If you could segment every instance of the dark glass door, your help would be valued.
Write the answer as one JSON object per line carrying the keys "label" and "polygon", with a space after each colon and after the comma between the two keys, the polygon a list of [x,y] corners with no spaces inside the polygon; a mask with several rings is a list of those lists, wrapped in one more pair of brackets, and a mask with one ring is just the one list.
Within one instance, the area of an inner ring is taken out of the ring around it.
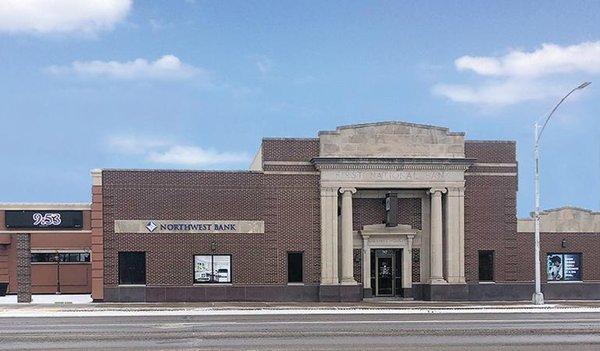
{"label": "dark glass door", "polygon": [[377,296],[394,296],[394,290],[393,257],[377,257]]}

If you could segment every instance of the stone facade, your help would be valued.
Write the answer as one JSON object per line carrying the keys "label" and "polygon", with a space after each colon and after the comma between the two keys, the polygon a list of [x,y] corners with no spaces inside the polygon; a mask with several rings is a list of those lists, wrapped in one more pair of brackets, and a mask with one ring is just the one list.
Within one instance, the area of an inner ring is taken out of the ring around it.
{"label": "stone facade", "polygon": [[320,157],[374,157],[378,158],[393,157],[424,158],[422,157],[453,158],[464,157],[464,133],[453,133],[444,128],[399,122],[385,122],[339,127],[334,131],[319,132],[320,148]]}

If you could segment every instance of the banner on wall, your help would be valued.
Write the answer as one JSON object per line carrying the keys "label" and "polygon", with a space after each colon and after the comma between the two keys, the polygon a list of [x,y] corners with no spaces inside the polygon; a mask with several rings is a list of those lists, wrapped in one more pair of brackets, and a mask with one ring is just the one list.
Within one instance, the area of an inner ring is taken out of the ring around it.
{"label": "banner on wall", "polygon": [[548,281],[581,281],[581,253],[552,253],[547,255],[547,277]]}

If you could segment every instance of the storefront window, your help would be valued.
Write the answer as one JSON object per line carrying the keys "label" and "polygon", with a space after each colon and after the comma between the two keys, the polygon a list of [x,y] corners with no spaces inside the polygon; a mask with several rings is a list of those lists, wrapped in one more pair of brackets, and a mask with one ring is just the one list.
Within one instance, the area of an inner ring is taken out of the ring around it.
{"label": "storefront window", "polygon": [[90,253],[88,252],[61,253],[38,252],[31,252],[31,262],[35,263],[52,262],[57,262],[57,254],[58,256],[58,261],[62,262],[77,263],[83,263],[90,262]]}
{"label": "storefront window", "polygon": [[581,253],[549,253],[547,256],[547,281],[581,281]]}
{"label": "storefront window", "polygon": [[141,285],[146,284],[146,257],[145,252],[119,252],[119,263],[118,261],[119,269],[119,284],[139,284]]}
{"label": "storefront window", "polygon": [[213,283],[231,283],[231,278],[232,274],[231,267],[231,255],[194,255],[194,284]]}

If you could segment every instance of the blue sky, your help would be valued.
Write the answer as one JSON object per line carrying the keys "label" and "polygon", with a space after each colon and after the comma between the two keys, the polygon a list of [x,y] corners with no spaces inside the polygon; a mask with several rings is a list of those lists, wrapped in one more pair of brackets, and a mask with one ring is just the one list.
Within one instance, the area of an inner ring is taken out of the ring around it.
{"label": "blue sky", "polygon": [[532,122],[548,112],[564,92],[586,80],[594,83],[564,103],[545,133],[542,143],[542,208],[553,208],[569,204],[598,210],[600,206],[600,146],[598,114],[600,106],[600,2],[529,1],[475,2],[419,1],[196,1],[58,0],[50,4],[34,0],[20,0],[0,3],[0,170],[0,202],[87,202],[90,198],[90,170],[94,168],[144,168],[245,169],[263,136],[314,137],[319,130],[329,130],[338,125],[387,120],[398,120],[444,126],[467,133],[467,139],[508,139],[517,141],[519,168],[518,214],[525,217],[532,208]]}

